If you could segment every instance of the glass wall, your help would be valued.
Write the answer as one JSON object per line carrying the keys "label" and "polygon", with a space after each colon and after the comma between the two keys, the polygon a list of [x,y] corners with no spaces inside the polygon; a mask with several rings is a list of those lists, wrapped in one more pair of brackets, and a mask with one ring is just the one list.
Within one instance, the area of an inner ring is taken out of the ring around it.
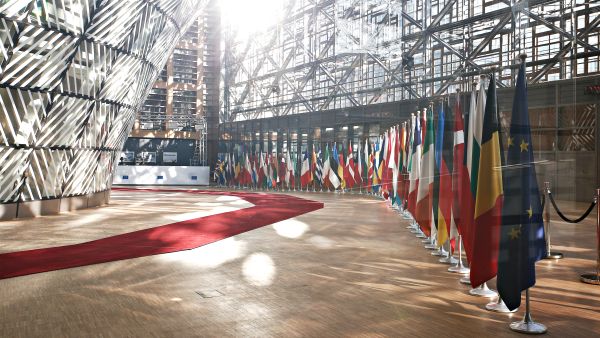
{"label": "glass wall", "polygon": [[[572,201],[589,201],[597,185],[597,117],[600,104],[600,95],[586,93],[586,88],[594,84],[594,78],[587,81],[578,81],[575,85],[571,82],[529,86],[529,110],[531,122],[533,147],[540,186],[547,181],[551,183],[555,195],[560,199]],[[244,142],[238,129],[241,125],[262,139],[256,141],[264,146],[261,150],[265,151],[268,139],[271,140],[269,151],[280,154],[290,149],[292,153],[308,151],[324,151],[327,145],[331,148],[334,143],[347,147],[350,139],[355,157],[359,147],[364,147],[365,139],[372,143],[377,142],[379,136],[389,128],[409,119],[410,114],[428,104],[428,101],[408,101],[400,105],[396,104],[392,105],[351,110],[319,112],[235,123],[226,123],[221,125],[221,132],[232,139],[221,138],[221,142],[234,144]],[[513,88],[499,88],[498,93],[499,112],[505,144],[510,124],[512,104],[514,92]],[[461,100],[467,112],[470,93],[463,93]],[[277,144],[277,134],[286,136]]]}

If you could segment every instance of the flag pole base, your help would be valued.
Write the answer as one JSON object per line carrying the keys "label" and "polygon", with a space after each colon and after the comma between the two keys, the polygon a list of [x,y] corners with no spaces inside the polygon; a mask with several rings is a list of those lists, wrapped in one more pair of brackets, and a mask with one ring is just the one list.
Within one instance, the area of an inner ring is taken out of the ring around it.
{"label": "flag pole base", "polygon": [[430,244],[426,244],[425,243],[424,248],[430,250],[435,250],[437,249],[437,245],[436,245],[432,243]]}
{"label": "flag pole base", "polygon": [[476,288],[470,289],[469,294],[474,296],[492,298],[498,296],[497,292],[488,288],[487,283],[485,283],[480,286]]}
{"label": "flag pole base", "polygon": [[512,313],[517,312],[518,308],[511,311],[511,310],[507,308],[507,307],[501,298],[499,297],[497,301],[488,303],[485,307],[488,311],[496,312],[501,313]]}
{"label": "flag pole base", "polygon": [[565,256],[563,254],[559,252],[555,252],[549,251],[546,257],[543,258],[546,259],[561,259]]}
{"label": "flag pole base", "polygon": [[547,332],[546,326],[542,324],[534,322],[532,319],[530,309],[530,300],[529,289],[526,289],[526,305],[525,312],[524,316],[522,320],[518,322],[514,322],[509,325],[510,329],[516,332],[527,334],[543,334]]}
{"label": "flag pole base", "polygon": [[461,284],[470,285],[471,285],[470,278],[468,275],[467,276],[460,278],[459,281]]}
{"label": "flag pole base", "polygon": [[523,321],[514,322],[509,325],[510,329],[516,332],[527,334],[544,334],[548,331],[545,325],[531,321],[527,321],[527,317],[522,320]]}
{"label": "flag pole base", "polygon": [[600,285],[600,283],[599,276],[595,273],[588,273],[584,274],[581,274],[580,277],[580,281],[584,283],[595,285]]}
{"label": "flag pole base", "polygon": [[439,249],[431,253],[432,256],[445,257],[447,254],[447,252],[443,250],[444,249],[440,247]]}
{"label": "flag pole base", "polygon": [[457,262],[458,264],[454,266],[448,268],[448,271],[451,272],[461,274],[468,274],[470,271],[470,269],[462,264],[462,261],[458,261],[457,259]]}
{"label": "flag pole base", "polygon": [[430,238],[426,238],[421,241],[423,244],[432,244],[432,240]]}
{"label": "flag pole base", "polygon": [[449,264],[453,265],[458,263],[458,259],[455,258],[451,255],[447,255],[447,256],[440,259],[439,262],[442,263]]}
{"label": "flag pole base", "polygon": [[416,236],[418,238],[426,238],[426,235],[424,233],[420,232],[418,232]]}

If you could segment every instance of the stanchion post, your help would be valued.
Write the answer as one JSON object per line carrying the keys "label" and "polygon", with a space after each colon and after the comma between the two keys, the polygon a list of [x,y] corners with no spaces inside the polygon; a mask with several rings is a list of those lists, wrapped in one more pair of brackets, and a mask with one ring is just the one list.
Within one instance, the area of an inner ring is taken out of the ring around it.
{"label": "stanchion post", "polygon": [[596,189],[596,197],[597,216],[596,229],[597,233],[596,244],[597,246],[596,269],[595,273],[588,273],[580,275],[580,280],[585,283],[597,285],[600,285],[600,202],[600,189]]}
{"label": "stanchion post", "polygon": [[549,203],[550,205],[550,182],[544,182],[545,193],[545,200],[546,200],[544,208],[544,215],[545,223],[544,221],[545,228],[546,244],[547,254],[545,259],[559,259],[563,258],[563,254],[559,252],[553,252],[551,249],[550,225],[551,222],[550,217],[550,211],[549,213],[550,208]]}

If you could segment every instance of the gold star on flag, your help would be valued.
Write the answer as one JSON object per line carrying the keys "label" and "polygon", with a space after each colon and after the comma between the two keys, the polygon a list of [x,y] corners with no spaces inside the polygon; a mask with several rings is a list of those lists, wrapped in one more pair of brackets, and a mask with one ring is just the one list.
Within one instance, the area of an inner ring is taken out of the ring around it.
{"label": "gold star on flag", "polygon": [[512,227],[512,228],[509,233],[510,238],[513,240],[518,239],[521,233],[520,225],[517,229],[517,227]]}
{"label": "gold star on flag", "polygon": [[518,229],[515,225],[510,231],[508,234],[509,237],[510,235],[510,239],[515,239],[519,238],[520,235],[521,237],[521,226],[518,227]]}
{"label": "gold star on flag", "polygon": [[508,147],[513,146],[514,146],[514,138],[509,136],[507,140]]}
{"label": "gold star on flag", "polygon": [[528,148],[529,144],[523,139],[520,145],[521,152],[526,151],[528,151]]}
{"label": "gold star on flag", "polygon": [[533,212],[531,205],[530,208],[526,210],[528,214],[529,218],[532,218]]}

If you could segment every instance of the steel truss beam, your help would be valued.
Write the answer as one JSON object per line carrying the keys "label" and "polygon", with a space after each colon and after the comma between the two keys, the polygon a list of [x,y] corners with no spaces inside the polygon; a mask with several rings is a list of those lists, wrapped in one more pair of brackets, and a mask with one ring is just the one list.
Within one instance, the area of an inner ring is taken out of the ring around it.
{"label": "steel truss beam", "polygon": [[[547,64],[531,79],[530,83],[537,83],[544,75],[548,73],[558,61],[570,52],[573,41],[570,41],[552,58],[553,62]],[[587,26],[582,32],[577,35],[577,40],[586,35],[600,24],[600,14],[589,24]]]}
{"label": "steel truss beam", "polygon": [[[470,84],[468,77],[488,71],[490,65],[498,65],[505,70],[514,67],[512,58],[519,52],[512,49],[513,29],[511,22],[513,13],[521,12],[532,34],[547,35],[562,45],[554,57],[533,55],[528,67],[543,67],[535,71],[533,83],[542,80],[573,48],[573,42],[586,49],[586,53],[575,53],[575,58],[596,56],[600,51],[600,45],[587,38],[599,24],[600,4],[578,4],[573,14],[577,17],[584,15],[589,17],[589,25],[579,30],[577,34],[556,24],[556,18],[545,17],[544,11],[559,7],[548,7],[568,0],[538,0],[520,1],[511,8],[509,0],[501,0],[502,8],[494,7],[498,1],[482,0],[482,6],[473,13],[474,3],[468,0],[443,0],[428,3],[433,9],[434,14],[429,24],[423,19],[423,3],[430,0],[404,0],[402,6],[390,6],[391,1],[297,0],[300,5],[294,10],[290,5],[285,8],[290,21],[285,21],[272,30],[272,37],[279,33],[281,46],[272,44],[272,39],[260,48],[249,43],[235,46],[231,51],[230,64],[225,66],[229,71],[226,88],[231,90],[232,106],[228,111],[233,121],[240,113],[245,118],[262,117],[263,110],[271,110],[276,115],[339,109],[443,94],[451,85]],[[389,38],[396,42],[401,40],[405,48],[396,44],[390,48],[396,54],[399,47],[404,51],[402,55],[372,52],[374,44],[363,44],[366,35],[361,35],[362,28],[371,24],[369,34],[389,34],[390,21],[397,27],[398,36]],[[269,85],[283,85],[283,92],[273,97],[264,94]],[[419,58],[419,63],[410,69],[401,61],[401,56]],[[464,39],[445,37],[461,35],[456,30],[466,31],[470,27],[474,27]],[[427,45],[436,51],[423,62],[422,56]],[[497,86],[509,86],[512,80],[504,74]],[[251,59],[255,68],[249,69],[243,64]],[[259,91],[254,100],[248,98],[251,91]],[[546,32],[536,33],[535,27],[543,27]],[[375,12],[365,6],[372,6],[379,8]],[[560,18],[569,18],[562,10]],[[360,23],[361,31],[353,32]],[[453,20],[445,20],[451,14]]]}
{"label": "steel truss beam", "polygon": [[[510,13],[504,16],[494,27],[490,32],[479,44],[471,53],[468,57],[466,61],[472,60],[478,56],[481,52],[492,40],[504,27],[510,21],[512,14]],[[451,84],[459,77],[464,70],[464,66],[460,66],[450,77],[449,79],[444,82],[436,92],[435,94],[438,95],[446,91]]]}

